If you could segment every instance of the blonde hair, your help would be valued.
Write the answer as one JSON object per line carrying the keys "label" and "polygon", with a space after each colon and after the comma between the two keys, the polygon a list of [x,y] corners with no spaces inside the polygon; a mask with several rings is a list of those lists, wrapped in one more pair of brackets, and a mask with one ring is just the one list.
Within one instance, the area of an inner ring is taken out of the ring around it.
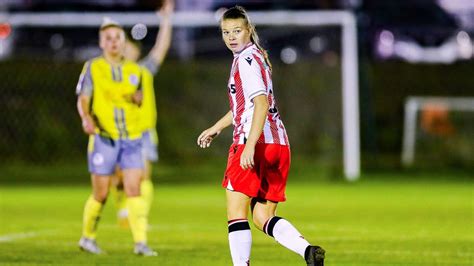
{"label": "blonde hair", "polygon": [[252,24],[246,10],[242,7],[238,5],[226,10],[222,16],[221,21],[228,19],[242,19],[244,20],[249,31],[251,40],[263,54],[265,62],[269,67],[271,72],[272,66],[269,58],[268,53],[260,44],[259,41],[259,37],[256,31],[254,24]]}

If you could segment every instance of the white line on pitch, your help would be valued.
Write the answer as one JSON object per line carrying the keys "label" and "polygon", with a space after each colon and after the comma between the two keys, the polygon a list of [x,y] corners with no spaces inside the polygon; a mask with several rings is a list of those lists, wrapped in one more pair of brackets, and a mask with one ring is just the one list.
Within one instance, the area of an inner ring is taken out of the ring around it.
{"label": "white line on pitch", "polygon": [[13,242],[13,241],[22,239],[31,238],[41,235],[47,234],[52,232],[55,230],[44,230],[46,231],[42,231],[24,232],[16,233],[14,234],[0,235],[0,243]]}

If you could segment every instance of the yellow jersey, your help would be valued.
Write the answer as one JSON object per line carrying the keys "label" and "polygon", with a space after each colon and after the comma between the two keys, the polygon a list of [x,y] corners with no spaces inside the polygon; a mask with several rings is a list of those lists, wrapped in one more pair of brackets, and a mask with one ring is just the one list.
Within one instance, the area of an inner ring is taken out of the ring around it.
{"label": "yellow jersey", "polygon": [[131,61],[125,60],[118,66],[114,66],[108,63],[104,57],[98,57],[86,62],[82,71],[76,90],[76,94],[85,94],[91,97],[91,113],[94,117],[100,134],[115,139],[128,139],[133,140],[141,137],[142,132],[141,119],[141,108],[130,100],[133,93],[142,88],[143,69],[138,64]]}

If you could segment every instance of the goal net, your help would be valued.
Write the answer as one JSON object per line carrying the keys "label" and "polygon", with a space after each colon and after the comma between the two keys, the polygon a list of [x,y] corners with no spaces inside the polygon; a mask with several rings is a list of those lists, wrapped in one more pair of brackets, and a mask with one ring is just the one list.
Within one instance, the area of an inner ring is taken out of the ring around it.
{"label": "goal net", "polygon": [[419,165],[428,165],[433,166],[446,164],[462,166],[474,166],[474,98],[470,97],[409,97],[405,103],[405,113],[402,158],[402,164],[405,166],[413,166],[415,162]]}
{"label": "goal net", "polygon": [[[148,52],[154,42],[160,19],[152,12],[139,13],[0,13],[0,23],[12,28],[8,36],[0,38],[0,74],[2,78],[0,105],[3,110],[0,115],[5,126],[0,131],[0,150],[5,151],[5,159],[17,159],[31,161],[47,161],[63,158],[66,152],[69,158],[83,158],[85,141],[76,112],[74,89],[83,63],[90,58],[101,54],[97,42],[97,29],[105,15],[119,22],[128,30],[137,23],[148,25],[148,34],[143,41],[144,55]],[[269,50],[270,58],[274,66],[273,75],[276,97],[287,129],[294,154],[314,158],[314,163],[327,163],[338,166],[349,180],[357,179],[360,172],[357,43],[355,19],[351,13],[342,11],[274,11],[268,12],[250,12],[250,17],[256,25],[263,46]],[[232,56],[221,40],[216,14],[212,12],[177,12],[173,17],[173,40],[170,52],[155,80],[159,121],[160,152],[164,157],[191,158],[197,154],[194,144],[197,134],[211,124],[228,110],[228,102],[225,88],[229,73]],[[221,141],[215,144],[227,147],[228,142]]]}

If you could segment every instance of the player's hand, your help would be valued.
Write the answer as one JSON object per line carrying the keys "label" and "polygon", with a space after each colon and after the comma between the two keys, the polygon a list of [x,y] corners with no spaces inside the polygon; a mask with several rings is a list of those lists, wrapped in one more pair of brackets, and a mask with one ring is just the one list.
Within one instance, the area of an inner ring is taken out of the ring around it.
{"label": "player's hand", "polygon": [[83,118],[82,119],[82,124],[83,130],[86,134],[90,135],[95,134],[95,127],[96,129],[95,123],[91,116],[89,115],[88,115]]}
{"label": "player's hand", "polygon": [[221,131],[216,129],[213,127],[210,128],[205,130],[199,135],[199,136],[197,140],[197,145],[202,148],[206,148],[210,146],[213,139],[220,134]]}
{"label": "player's hand", "polygon": [[254,167],[254,159],[255,147],[250,145],[245,145],[245,146],[240,158],[240,165],[244,170],[251,169]]}
{"label": "player's hand", "polygon": [[142,104],[143,96],[143,92],[141,90],[137,90],[136,92],[132,94],[131,99],[133,103],[140,106]]}

